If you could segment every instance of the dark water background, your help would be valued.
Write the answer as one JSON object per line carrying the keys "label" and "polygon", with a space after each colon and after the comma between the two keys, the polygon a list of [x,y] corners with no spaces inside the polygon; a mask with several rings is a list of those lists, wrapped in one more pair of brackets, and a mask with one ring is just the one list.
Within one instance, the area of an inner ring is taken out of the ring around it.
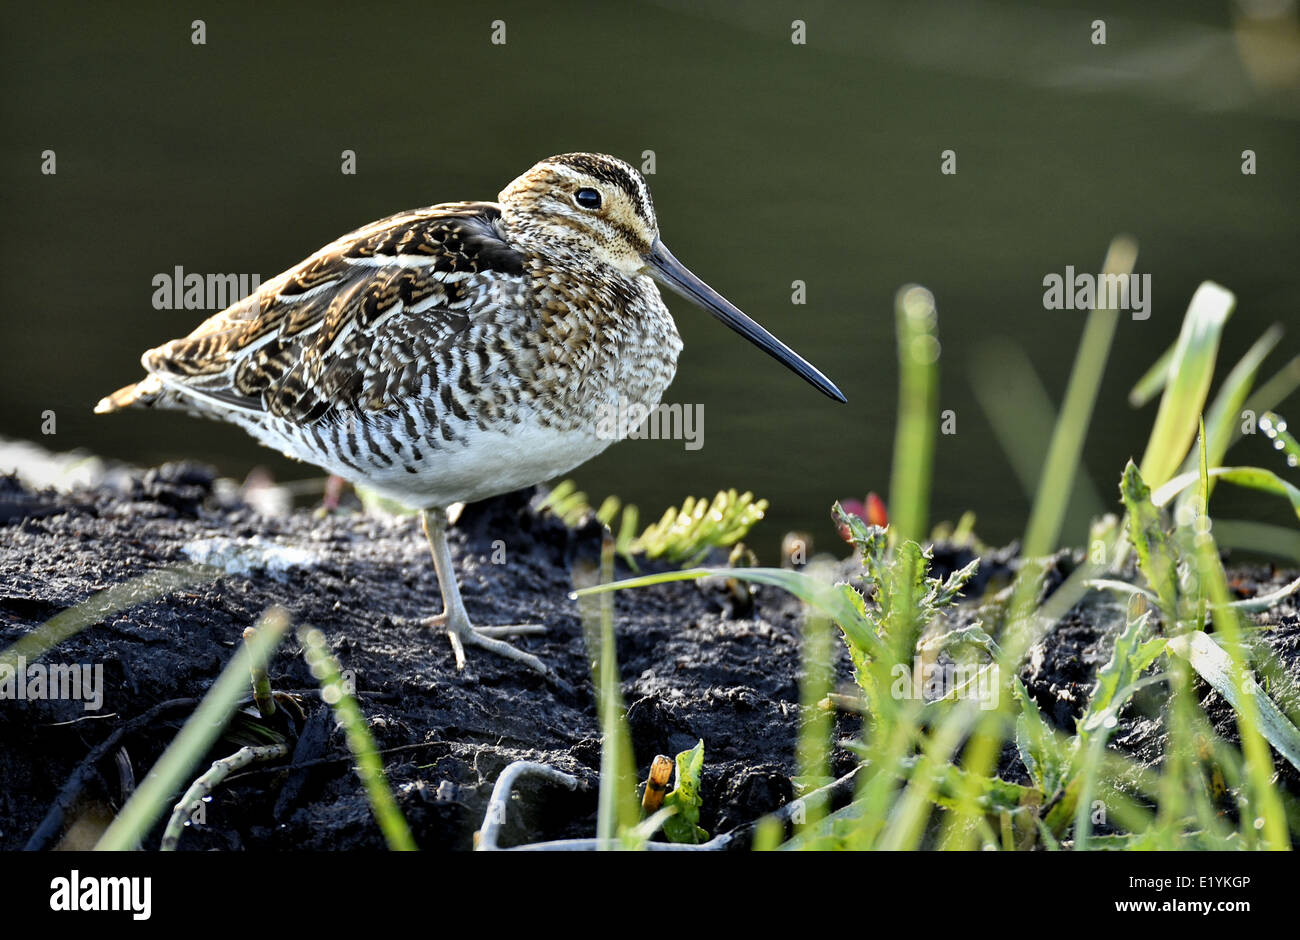
{"label": "dark water background", "polygon": [[[351,228],[405,207],[489,197],[540,157],[577,148],[658,160],[651,184],[665,241],[704,278],[822,368],[849,396],[848,407],[829,402],[699,311],[671,300],[686,346],[668,400],[705,405],[705,447],[687,452],[679,441],[622,442],[575,475],[595,500],[614,492],[652,514],[686,496],[736,485],[771,499],[770,521],[755,539],[769,561],[781,530],[810,527],[823,547],[834,539],[825,516],[831,500],[887,490],[896,403],[892,297],[902,283],[921,282],[936,294],[943,348],[941,407],[957,412],[957,434],[938,439],[933,517],[976,511],[982,537],[999,542],[1020,534],[1029,503],[970,388],[973,354],[981,340],[1004,336],[1023,347],[1055,402],[1061,400],[1084,314],[1042,309],[1042,278],[1067,266],[1095,270],[1112,235],[1129,231],[1141,244],[1138,271],[1153,276],[1151,319],[1121,320],[1085,456],[1087,478],[1109,500],[1126,457],[1140,455],[1155,408],[1134,412],[1124,400],[1129,386],[1174,336],[1197,283],[1213,278],[1240,298],[1221,355],[1233,362],[1272,321],[1300,327],[1300,239],[1294,25],[1273,28],[1263,76],[1226,3],[682,3],[349,4],[332,11],[287,5],[50,5],[6,11],[0,50],[5,273],[0,291],[0,434],[147,463],[185,457],[209,461],[237,479],[260,462],[286,480],[312,475],[227,427],[160,412],[92,417],[98,397],[139,376],[139,352],[191,329],[205,313],[152,309],[153,276],[173,270],[275,274]],[[1223,492],[1219,512],[1268,518],[1272,504]],[[1259,438],[1238,445],[1234,458],[1284,469]],[[939,175],[940,151],[957,150],[958,175]],[[1266,375],[1300,349],[1291,330]],[[204,16],[208,44],[191,45],[190,21]],[[41,413],[57,412],[57,436],[40,438]],[[1108,45],[1089,42],[1092,20],[1107,20]],[[1259,174],[1242,176],[1240,153],[1256,150]],[[57,151],[57,176],[38,172],[44,149]],[[340,174],[342,150],[357,151],[357,175]],[[506,20],[507,44],[490,44],[491,20]],[[807,45],[790,43],[793,18],[807,22]],[[807,305],[791,305],[792,280],[807,282]]]}

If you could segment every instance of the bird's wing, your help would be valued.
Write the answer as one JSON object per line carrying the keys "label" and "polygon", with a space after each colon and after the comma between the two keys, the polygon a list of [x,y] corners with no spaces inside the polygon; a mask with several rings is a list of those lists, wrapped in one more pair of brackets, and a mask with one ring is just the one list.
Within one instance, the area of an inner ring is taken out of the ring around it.
{"label": "bird's wing", "polygon": [[196,406],[313,422],[341,409],[383,410],[400,394],[419,390],[423,377],[436,373],[429,365],[472,325],[473,313],[491,292],[503,290],[503,281],[523,289],[524,257],[506,242],[499,224],[500,207],[491,203],[455,203],[401,213],[373,223],[339,239],[264,285],[255,293],[208,319],[189,335],[144,353],[142,364],[169,388]]}

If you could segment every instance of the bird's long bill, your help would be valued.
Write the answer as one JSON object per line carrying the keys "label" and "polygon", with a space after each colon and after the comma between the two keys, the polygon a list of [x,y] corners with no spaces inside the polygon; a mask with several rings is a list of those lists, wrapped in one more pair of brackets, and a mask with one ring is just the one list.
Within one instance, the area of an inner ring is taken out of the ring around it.
{"label": "bird's long bill", "polygon": [[727,300],[678,261],[660,240],[656,240],[647,258],[651,276],[664,285],[705,310],[810,383],[824,394],[842,403],[847,399],[825,375]]}

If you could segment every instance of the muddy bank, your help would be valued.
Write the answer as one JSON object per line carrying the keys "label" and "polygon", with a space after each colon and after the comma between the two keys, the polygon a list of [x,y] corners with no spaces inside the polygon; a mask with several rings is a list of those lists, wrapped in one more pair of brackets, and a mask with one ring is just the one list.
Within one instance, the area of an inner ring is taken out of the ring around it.
{"label": "muddy bank", "polygon": [[[40,492],[0,477],[0,647],[96,592],[164,568],[200,561],[225,565],[231,572],[125,609],[61,644],[46,661],[103,664],[104,703],[94,712],[73,701],[0,701],[0,849],[20,849],[34,836],[68,778],[91,750],[120,733],[87,775],[79,798],[43,845],[74,844],[119,806],[131,780],[141,779],[233,652],[243,630],[275,603],[323,631],[355,686],[385,760],[390,782],[421,848],[469,849],[497,773],[514,759],[540,760],[575,775],[585,784],[574,793],[526,783],[500,842],[591,836],[594,828],[600,741],[577,602],[568,599],[576,570],[591,567],[600,546],[597,526],[571,530],[519,493],[467,507],[450,535],[468,611],[478,624],[541,622],[549,633],[517,641],[543,659],[560,679],[552,683],[473,649],[467,671],[456,673],[447,640],[421,622],[441,606],[434,572],[416,519],[299,512],[261,516],[196,465],[173,465],[92,487]],[[706,740],[703,827],[716,834],[751,821],[790,800],[799,717],[799,604],[777,590],[759,590],[749,611],[737,611],[724,590],[680,583],[615,595],[619,661],[638,767]],[[320,699],[293,638],[274,657],[269,670],[276,689],[305,692],[308,715],[292,762],[244,771],[214,795],[203,825],[186,830],[181,849],[378,849],[384,847],[341,738]],[[1046,715],[1069,729],[1110,649],[1109,620],[1097,607],[1080,606],[1036,650],[1022,676]],[[1157,761],[1162,746],[1161,701],[1140,698],[1126,713],[1116,740],[1147,761]],[[1259,619],[1270,627],[1263,636],[1293,676],[1300,674],[1300,621],[1292,599]],[[1282,573],[1248,566],[1234,572],[1242,596],[1281,585]],[[1208,691],[1206,705],[1217,728],[1231,730],[1231,712]],[[989,560],[981,581],[1009,572],[1014,561],[1007,552]],[[964,563],[963,552],[938,548],[939,569]],[[1013,779],[1022,773],[1011,749],[1003,768]],[[1281,761],[1283,784],[1300,791],[1294,772]],[[855,733],[856,718],[840,717],[841,737]],[[838,669],[848,682],[848,658],[839,650]],[[852,766],[847,752],[838,751],[837,770]],[[972,617],[973,599],[956,616]]]}

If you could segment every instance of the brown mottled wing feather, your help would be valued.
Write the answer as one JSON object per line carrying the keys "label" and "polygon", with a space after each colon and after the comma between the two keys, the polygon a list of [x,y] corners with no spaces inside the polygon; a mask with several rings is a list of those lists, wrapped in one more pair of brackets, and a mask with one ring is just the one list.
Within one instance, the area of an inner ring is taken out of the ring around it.
{"label": "brown mottled wing feather", "polygon": [[340,239],[266,284],[255,294],[207,320],[189,335],[144,354],[144,367],[196,407],[208,400],[219,410],[237,409],[307,424],[340,408],[382,410],[400,393],[418,390],[422,375],[435,373],[429,364],[471,324],[467,310],[503,277],[521,277],[524,258],[504,240],[498,225],[500,208],[490,203],[456,203],[403,213],[375,222]]}

